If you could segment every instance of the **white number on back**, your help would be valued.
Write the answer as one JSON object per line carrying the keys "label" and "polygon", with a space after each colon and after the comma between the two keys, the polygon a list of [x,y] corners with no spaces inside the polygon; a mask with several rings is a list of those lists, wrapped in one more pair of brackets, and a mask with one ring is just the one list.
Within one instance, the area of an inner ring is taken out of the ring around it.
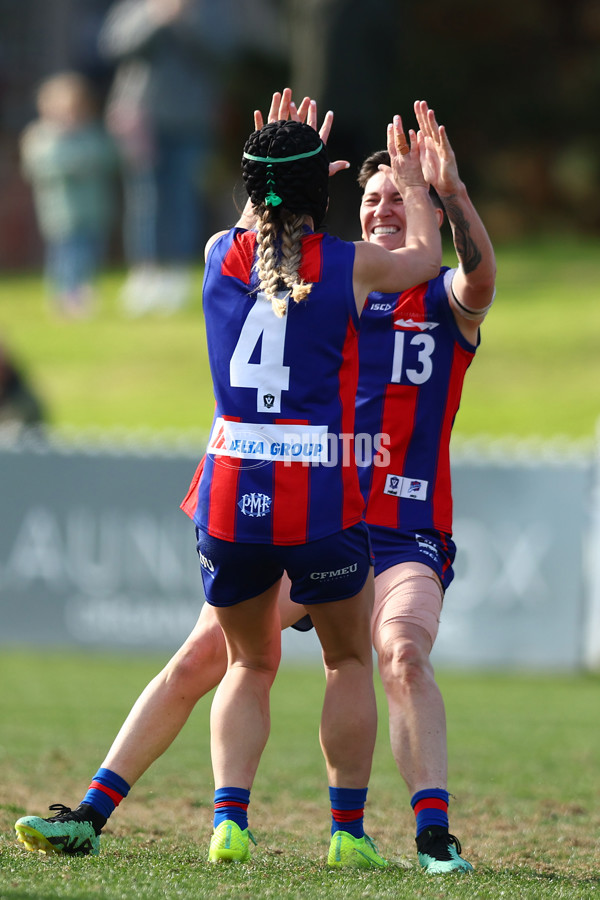
{"label": "white number on back", "polygon": [[[254,388],[257,392],[257,412],[279,413],[281,409],[281,393],[289,389],[289,366],[283,365],[286,329],[288,319],[287,315],[281,318],[275,315],[270,301],[267,301],[264,294],[260,292],[244,323],[236,346],[230,361],[230,382],[232,387]],[[261,342],[258,362],[250,362],[259,342]]]}

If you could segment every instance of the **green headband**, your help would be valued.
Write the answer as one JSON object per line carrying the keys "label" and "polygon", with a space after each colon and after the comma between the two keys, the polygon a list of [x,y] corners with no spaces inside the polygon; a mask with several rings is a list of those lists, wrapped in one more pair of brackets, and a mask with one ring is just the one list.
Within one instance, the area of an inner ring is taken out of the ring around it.
{"label": "green headband", "polygon": [[249,160],[267,164],[267,182],[269,190],[265,197],[265,205],[276,207],[282,203],[282,199],[274,190],[275,185],[274,174],[272,168],[273,163],[289,162],[311,157],[320,153],[324,146],[321,141],[318,147],[310,151],[286,157],[263,157],[257,156],[244,152],[243,157]]}
{"label": "green headband", "polygon": [[320,152],[323,148],[323,144],[322,141],[316,149],[303,153],[286,157],[263,157],[252,155],[246,152],[243,153],[243,157],[252,161],[260,162],[269,164],[294,161],[314,156]]}

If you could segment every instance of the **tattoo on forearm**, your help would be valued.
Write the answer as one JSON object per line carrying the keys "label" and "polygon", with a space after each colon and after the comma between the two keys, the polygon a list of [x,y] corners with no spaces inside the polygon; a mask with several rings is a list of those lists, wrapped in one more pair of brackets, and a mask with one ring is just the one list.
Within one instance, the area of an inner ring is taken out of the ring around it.
{"label": "tattoo on forearm", "polygon": [[459,205],[450,197],[444,197],[444,206],[452,227],[456,251],[466,275],[472,272],[478,267],[482,259],[482,254],[478,247],[469,234],[470,226]]}

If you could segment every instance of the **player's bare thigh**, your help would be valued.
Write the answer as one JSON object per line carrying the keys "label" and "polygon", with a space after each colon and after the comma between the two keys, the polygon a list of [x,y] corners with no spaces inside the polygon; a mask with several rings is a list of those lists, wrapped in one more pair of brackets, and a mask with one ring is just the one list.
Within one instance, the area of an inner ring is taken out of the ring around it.
{"label": "player's bare thigh", "polygon": [[[374,646],[379,645],[378,634],[393,622],[417,625],[427,633],[432,647],[437,636],[443,600],[443,589],[437,574],[426,565],[416,562],[405,562],[389,568],[375,578],[375,601],[372,618],[372,633]],[[290,581],[285,573],[283,574],[279,596],[279,606],[282,628],[288,627],[296,622],[299,617],[299,610],[307,610],[289,599]]]}
{"label": "player's bare thigh", "polygon": [[282,630],[294,624],[309,611],[304,605],[293,602],[290,597],[291,582],[285,571],[281,579],[278,602]]}

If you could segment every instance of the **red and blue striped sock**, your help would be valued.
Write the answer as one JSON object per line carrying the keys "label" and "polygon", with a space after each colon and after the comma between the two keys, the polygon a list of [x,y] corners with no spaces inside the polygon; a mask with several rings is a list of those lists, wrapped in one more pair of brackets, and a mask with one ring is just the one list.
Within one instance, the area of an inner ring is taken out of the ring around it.
{"label": "red and blue striped sock", "polygon": [[215,790],[214,799],[214,816],[213,823],[215,829],[222,821],[229,820],[236,822],[239,826],[243,830],[248,829],[248,817],[247,813],[250,797],[250,791],[235,787],[224,787],[219,789]]}
{"label": "red and blue striped sock", "polygon": [[94,777],[85,796],[81,802],[90,805],[103,816],[108,819],[114,810],[129,792],[130,787],[124,779],[109,769],[101,767]]}
{"label": "red and blue striped sock", "polygon": [[367,794],[367,788],[361,789],[348,789],[329,786],[332,821],[331,833],[341,830],[349,833],[355,837],[360,838],[364,836],[363,818]]}
{"label": "red and blue striped sock", "polygon": [[439,826],[448,829],[449,825],[448,814],[449,794],[445,789],[425,789],[415,793],[411,799],[411,804],[416,817],[416,832],[417,836],[426,828],[430,826]]}

